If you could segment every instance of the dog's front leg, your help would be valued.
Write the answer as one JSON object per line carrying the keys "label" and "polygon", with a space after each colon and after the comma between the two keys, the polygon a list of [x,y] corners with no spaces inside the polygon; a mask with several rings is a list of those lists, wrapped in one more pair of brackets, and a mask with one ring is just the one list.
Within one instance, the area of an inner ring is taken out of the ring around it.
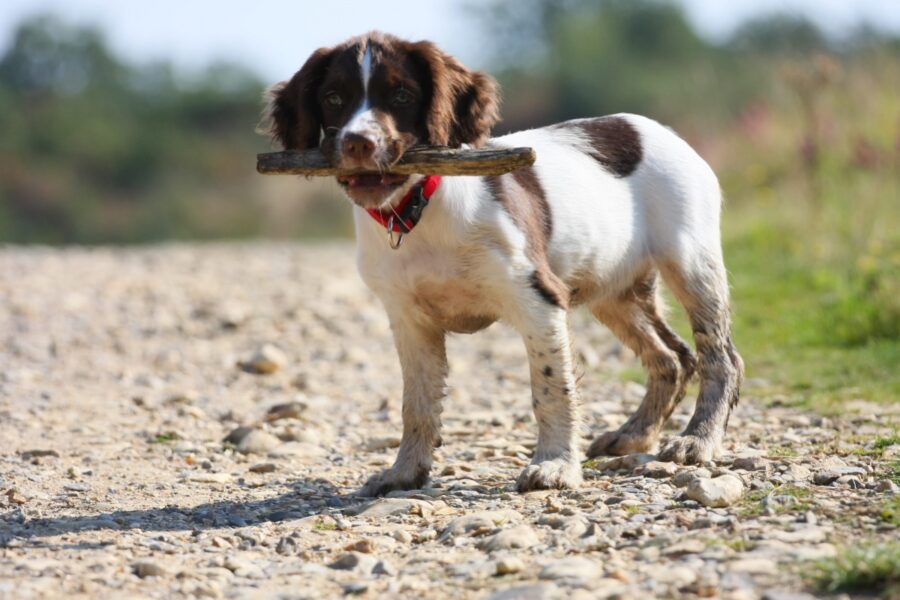
{"label": "dog's front leg", "polygon": [[440,417],[442,400],[446,393],[445,381],[448,369],[445,348],[445,332],[429,324],[417,321],[410,315],[391,316],[391,324],[400,361],[403,381],[403,394],[402,409],[403,433],[398,455],[393,466],[371,477],[359,493],[365,496],[381,496],[393,490],[416,489],[422,487],[428,478],[432,463],[432,451],[440,442]]}
{"label": "dog's front leg", "polygon": [[522,492],[536,489],[577,488],[582,481],[578,435],[580,423],[575,374],[570,344],[566,310],[539,298],[530,298],[514,324],[524,338],[529,360],[532,392],[532,404],[538,427],[538,442],[530,465],[524,469],[517,481],[517,489]]}

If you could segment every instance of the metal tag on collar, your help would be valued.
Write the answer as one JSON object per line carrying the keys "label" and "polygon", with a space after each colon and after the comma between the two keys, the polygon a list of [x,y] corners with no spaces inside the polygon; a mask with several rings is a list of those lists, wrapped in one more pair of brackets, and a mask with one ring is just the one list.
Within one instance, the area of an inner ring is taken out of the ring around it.
{"label": "metal tag on collar", "polygon": [[391,215],[388,220],[387,225],[387,231],[389,240],[389,244],[392,249],[396,250],[401,245],[403,237],[403,232],[397,232],[396,240],[395,240],[393,227],[395,218],[394,215]]}

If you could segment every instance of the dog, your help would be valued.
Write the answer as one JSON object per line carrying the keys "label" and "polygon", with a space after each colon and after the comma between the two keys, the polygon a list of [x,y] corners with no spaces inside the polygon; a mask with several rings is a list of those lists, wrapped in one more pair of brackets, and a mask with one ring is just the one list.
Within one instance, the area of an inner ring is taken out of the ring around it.
{"label": "dog", "polygon": [[[649,379],[640,408],[617,430],[603,433],[588,447],[588,457],[654,451],[662,426],[685,394],[685,386],[697,370],[700,388],[695,410],[684,431],[663,444],[660,459],[684,464],[709,462],[720,450],[730,413],[738,401],[744,366],[732,342],[728,286],[719,233],[721,190],[713,170],[689,145],[668,128],[648,118],[630,114],[578,119],[490,139],[491,128],[499,120],[497,83],[490,75],[469,69],[428,41],[411,42],[373,31],[333,47],[317,49],[291,79],[269,89],[264,131],[286,150],[320,149],[336,166],[362,174],[337,177],[338,185],[353,203],[360,275],[386,307],[402,371],[402,440],[393,466],[370,477],[359,493],[369,497],[423,486],[429,478],[433,449],[441,444],[440,415],[448,369],[444,339],[449,332],[474,333],[501,319],[516,329],[524,341],[530,366],[532,406],[539,430],[533,459],[517,479],[517,490],[576,488],[582,482],[579,402],[567,317],[568,310],[582,304],[640,357]],[[391,175],[390,167],[416,143],[454,147],[534,147],[537,157],[535,165],[498,176]],[[697,354],[663,320],[657,292],[661,278],[688,313]]]}

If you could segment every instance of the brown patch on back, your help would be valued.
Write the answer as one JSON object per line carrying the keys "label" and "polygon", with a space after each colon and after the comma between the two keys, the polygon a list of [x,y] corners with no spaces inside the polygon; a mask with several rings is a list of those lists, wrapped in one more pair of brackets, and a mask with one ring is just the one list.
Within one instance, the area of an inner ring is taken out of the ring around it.
{"label": "brown patch on back", "polygon": [[499,202],[510,215],[514,223],[525,233],[527,241],[526,252],[535,266],[535,270],[531,277],[531,285],[547,302],[566,309],[569,302],[569,289],[550,269],[547,251],[552,231],[552,218],[545,194],[533,167],[525,167],[516,170],[507,175],[485,177],[484,181],[495,200]]}
{"label": "brown patch on back", "polygon": [[555,127],[567,129],[575,129],[586,135],[591,146],[590,156],[612,173],[618,177],[624,177],[633,173],[642,160],[643,150],[640,135],[631,123],[621,117],[600,117],[591,119],[584,119],[560,123]]}

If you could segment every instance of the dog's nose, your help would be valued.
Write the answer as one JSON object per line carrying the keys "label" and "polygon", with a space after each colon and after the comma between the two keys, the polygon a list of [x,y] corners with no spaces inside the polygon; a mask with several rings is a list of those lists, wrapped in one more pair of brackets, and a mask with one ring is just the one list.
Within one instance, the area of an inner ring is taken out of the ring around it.
{"label": "dog's nose", "polygon": [[372,156],[375,150],[375,143],[368,138],[362,135],[354,133],[346,133],[343,138],[341,149],[344,156],[358,160],[363,160]]}

